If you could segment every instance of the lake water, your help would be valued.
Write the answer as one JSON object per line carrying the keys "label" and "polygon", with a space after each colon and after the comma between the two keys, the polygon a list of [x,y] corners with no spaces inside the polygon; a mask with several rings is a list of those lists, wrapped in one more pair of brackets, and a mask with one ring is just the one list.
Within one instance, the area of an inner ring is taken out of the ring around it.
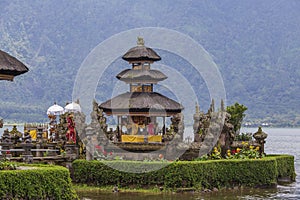
{"label": "lake water", "polygon": [[[269,189],[253,189],[227,190],[223,192],[199,193],[170,194],[152,194],[130,193],[83,193],[79,194],[81,199],[86,200],[98,200],[102,199],[113,200],[136,200],[140,199],[147,200],[157,200],[155,199],[164,200],[177,200],[181,199],[190,200],[205,200],[209,199],[211,200],[228,199],[233,200],[237,199],[239,200],[244,199],[242,200],[279,199],[300,199],[300,176],[297,176],[295,183],[283,185],[278,185],[277,188]],[[274,128],[263,128],[263,131],[267,133],[268,137],[266,143],[265,150],[267,154],[290,154],[295,156],[295,163],[296,173],[300,175],[300,129]],[[244,132],[251,132],[253,133],[257,131],[257,129],[250,128],[246,128],[241,131]]]}

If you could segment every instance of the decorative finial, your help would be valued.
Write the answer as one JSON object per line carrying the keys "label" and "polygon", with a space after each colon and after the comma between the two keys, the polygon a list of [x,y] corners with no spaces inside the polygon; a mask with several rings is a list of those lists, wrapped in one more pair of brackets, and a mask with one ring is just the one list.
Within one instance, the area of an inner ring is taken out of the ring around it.
{"label": "decorative finial", "polygon": [[224,112],[225,110],[224,100],[222,98],[221,100],[221,111]]}
{"label": "decorative finial", "polygon": [[258,130],[257,132],[262,133],[262,127],[260,126],[259,125]]}
{"label": "decorative finial", "polygon": [[144,39],[141,37],[137,37],[137,45],[140,46],[144,46]]}
{"label": "decorative finial", "polygon": [[209,113],[211,113],[215,112],[215,106],[214,99],[212,99],[209,110]]}
{"label": "decorative finial", "polygon": [[197,102],[196,103],[196,114],[199,114],[200,112],[200,108]]}

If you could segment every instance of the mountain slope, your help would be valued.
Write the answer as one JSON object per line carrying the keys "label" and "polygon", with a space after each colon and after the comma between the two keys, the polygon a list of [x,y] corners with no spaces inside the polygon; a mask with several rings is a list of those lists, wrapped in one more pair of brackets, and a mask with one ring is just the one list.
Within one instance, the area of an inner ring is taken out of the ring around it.
{"label": "mountain slope", "polygon": [[[227,95],[227,104],[231,104],[236,101],[248,107],[248,120],[255,119],[267,120],[277,124],[281,122],[285,125],[300,125],[299,99],[300,95],[300,38],[299,16],[300,2],[296,1],[229,1],[137,1],[98,1],[94,0],[82,1],[63,1],[57,2],[49,0],[37,2],[32,0],[10,2],[12,1],[0,1],[1,10],[0,17],[0,48],[8,52],[28,65],[30,72],[19,77],[12,83],[2,81],[0,85],[1,94],[0,99],[0,116],[8,120],[27,121],[47,121],[45,110],[56,101],[62,105],[67,101],[71,101],[73,84],[80,65],[91,50],[101,42],[113,35],[126,30],[139,27],[163,27],[176,30],[190,36],[202,45],[211,55],[218,66],[223,78]],[[127,68],[126,63],[119,61],[120,65],[115,67],[110,71],[105,83],[100,83],[96,97],[98,101],[103,101],[110,90],[110,85],[116,83],[115,75],[123,69]],[[209,95],[202,79],[198,88],[201,99],[201,108],[207,109],[209,104]],[[168,63],[178,70],[185,62],[166,54],[164,59],[171,58],[175,60]],[[195,82],[199,82],[189,71],[185,71],[186,76]]]}

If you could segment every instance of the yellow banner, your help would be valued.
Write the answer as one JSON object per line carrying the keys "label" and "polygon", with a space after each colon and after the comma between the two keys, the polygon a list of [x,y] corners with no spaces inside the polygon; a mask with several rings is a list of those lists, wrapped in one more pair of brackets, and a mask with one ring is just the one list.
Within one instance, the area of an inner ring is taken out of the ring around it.
{"label": "yellow banner", "polygon": [[143,135],[122,135],[121,137],[121,141],[124,142],[139,143],[150,142],[148,143],[153,142],[162,142],[162,136],[160,135],[145,136]]}
{"label": "yellow banner", "polygon": [[148,142],[162,142],[162,136],[160,135],[153,135],[151,136],[147,136],[148,138]]}
{"label": "yellow banner", "polygon": [[37,136],[37,131],[35,130],[30,130],[29,134],[30,134],[32,139],[35,140],[36,140]]}

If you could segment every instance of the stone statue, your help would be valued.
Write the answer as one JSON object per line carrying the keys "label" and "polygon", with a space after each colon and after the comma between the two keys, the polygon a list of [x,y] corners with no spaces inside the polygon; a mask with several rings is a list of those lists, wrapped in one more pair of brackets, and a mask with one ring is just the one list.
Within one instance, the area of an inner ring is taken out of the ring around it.
{"label": "stone statue", "polygon": [[76,142],[76,135],[75,124],[73,116],[73,114],[69,114],[67,117],[68,130],[67,131],[66,136],[69,142],[77,143]]}
{"label": "stone statue", "polygon": [[54,115],[48,115],[49,121],[50,119],[49,125],[50,129],[49,130],[50,141],[53,142],[57,139],[57,125],[56,116]]}
{"label": "stone statue", "polygon": [[230,147],[233,141],[234,141],[235,135],[234,126],[229,122],[231,117],[229,113],[226,113],[225,116],[224,124],[222,130],[222,131],[219,137],[219,142],[221,149],[221,154],[224,158],[225,157],[227,150],[231,148]]}
{"label": "stone statue", "polygon": [[25,132],[24,135],[23,139],[23,143],[31,143],[32,142],[32,138],[30,134],[28,133],[30,132]]}
{"label": "stone statue", "polygon": [[141,37],[137,37],[137,45],[142,46],[144,46],[144,39]]}

